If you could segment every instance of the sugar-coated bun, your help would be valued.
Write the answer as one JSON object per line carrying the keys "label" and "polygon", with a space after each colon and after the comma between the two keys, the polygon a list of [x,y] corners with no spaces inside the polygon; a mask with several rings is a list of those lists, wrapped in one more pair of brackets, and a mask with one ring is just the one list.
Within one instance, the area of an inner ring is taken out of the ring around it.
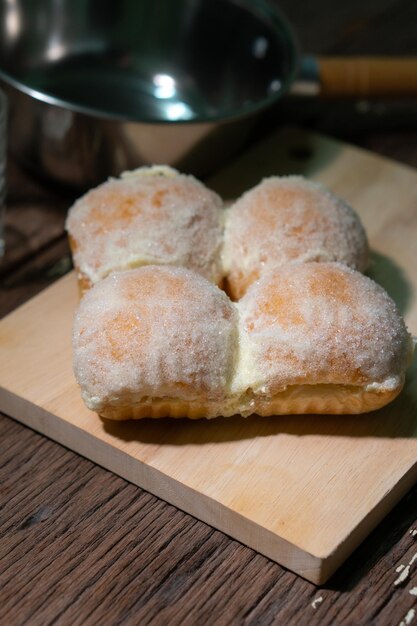
{"label": "sugar-coated bun", "polygon": [[244,194],[227,212],[223,251],[222,255],[228,290],[233,299],[239,299],[264,270],[271,266],[295,260],[302,261],[338,261],[360,271],[365,269],[368,257],[368,247],[366,235],[359,218],[349,205],[319,184],[307,180],[299,176],[269,177]]}
{"label": "sugar-coated bun", "polygon": [[384,290],[367,277],[339,263],[289,263],[265,273],[238,303],[232,303],[224,292],[195,272],[182,268],[150,266],[113,274],[95,285],[83,298],[76,316],[73,335],[74,371],[87,406],[105,417],[116,419],[151,417],[209,417],[256,413],[263,415],[302,413],[360,413],[376,409],[388,403],[400,392],[413,349],[412,341],[396,306]]}
{"label": "sugar-coated bun", "polygon": [[239,379],[235,383],[236,389],[251,387],[255,392],[270,398],[290,387],[302,385],[342,385],[347,389],[355,387],[376,395],[385,404],[384,394],[393,398],[402,388],[406,369],[412,353],[412,341],[396,305],[384,290],[369,278],[339,263],[291,263],[267,272],[251,287],[237,305],[240,313],[240,337],[242,357]]}
{"label": "sugar-coated bun", "polygon": [[129,416],[135,403],[150,398],[156,401],[167,397],[188,402],[218,402],[224,398],[232,376],[236,356],[237,338],[236,310],[224,292],[195,272],[186,269],[160,266],[148,266],[113,274],[97,284],[87,292],[81,302],[75,318],[73,334],[74,371],[87,406],[100,413],[111,415],[111,406],[116,405],[119,411],[127,406]]}
{"label": "sugar-coated bun", "polygon": [[171,168],[159,166],[141,168],[124,174],[120,179],[112,179],[90,191],[78,200],[69,211],[66,227],[69,234],[74,261],[82,291],[113,272],[150,264],[183,266],[193,269],[215,283],[220,283],[222,276],[220,265],[220,249],[222,238],[220,211],[222,202],[218,195],[208,189],[193,177],[181,174]]}

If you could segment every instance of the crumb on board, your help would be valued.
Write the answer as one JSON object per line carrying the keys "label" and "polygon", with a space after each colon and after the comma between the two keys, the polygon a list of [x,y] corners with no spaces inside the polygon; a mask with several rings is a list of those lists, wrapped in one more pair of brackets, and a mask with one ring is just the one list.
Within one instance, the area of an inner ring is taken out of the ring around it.
{"label": "crumb on board", "polygon": [[407,626],[411,623],[415,616],[415,609],[410,609],[404,618],[400,623],[399,626]]}
{"label": "crumb on board", "polygon": [[316,609],[321,602],[323,601],[323,597],[322,596],[318,596],[320,597],[315,598],[311,604],[311,606],[314,608],[312,609]]}
{"label": "crumb on board", "polygon": [[410,568],[413,564],[413,563],[417,561],[417,551],[412,557],[409,562],[410,563],[406,566],[405,567],[402,563],[396,568],[396,572],[400,574],[394,582],[394,586],[397,586],[404,582],[408,577],[410,572]]}
{"label": "crumb on board", "polygon": [[410,589],[409,592],[410,595],[417,596],[417,587],[414,587]]}
{"label": "crumb on board", "polygon": [[407,578],[408,578],[410,569],[410,565],[408,565],[404,567],[401,572],[397,579],[394,582],[394,586],[397,586],[404,582]]}
{"label": "crumb on board", "polygon": [[417,529],[412,528],[411,530],[410,528],[409,534],[413,537],[417,536]]}

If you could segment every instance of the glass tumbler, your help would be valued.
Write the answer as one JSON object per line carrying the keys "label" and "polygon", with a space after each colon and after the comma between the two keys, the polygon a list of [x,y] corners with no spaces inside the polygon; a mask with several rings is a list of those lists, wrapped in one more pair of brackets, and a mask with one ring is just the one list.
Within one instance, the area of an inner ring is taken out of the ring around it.
{"label": "glass tumbler", "polygon": [[3,256],[5,247],[4,232],[4,219],[5,207],[6,185],[6,150],[7,128],[7,100],[5,95],[0,89],[0,261]]}

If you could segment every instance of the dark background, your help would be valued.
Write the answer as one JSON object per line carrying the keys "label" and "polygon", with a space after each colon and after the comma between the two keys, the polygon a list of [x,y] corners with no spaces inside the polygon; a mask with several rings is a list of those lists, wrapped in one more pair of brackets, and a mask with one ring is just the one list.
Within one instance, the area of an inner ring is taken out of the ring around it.
{"label": "dark background", "polygon": [[[272,0],[281,10],[292,25],[303,54],[336,56],[363,55],[382,55],[405,56],[417,55],[417,2],[410,0],[351,0],[346,2],[285,0],[280,2]],[[308,99],[304,101],[294,100],[285,102],[278,110],[283,123],[298,123],[370,149],[403,162],[417,166],[417,99],[385,99],[374,102],[361,100],[327,102],[321,99]]]}

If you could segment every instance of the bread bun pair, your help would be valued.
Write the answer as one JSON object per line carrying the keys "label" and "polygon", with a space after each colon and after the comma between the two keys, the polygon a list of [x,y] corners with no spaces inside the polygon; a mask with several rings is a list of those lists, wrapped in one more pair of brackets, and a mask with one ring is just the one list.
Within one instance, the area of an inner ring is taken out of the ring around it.
{"label": "bread bun pair", "polygon": [[76,316],[74,328],[74,369],[86,406],[105,417],[116,419],[148,417],[207,417],[257,414],[264,415],[295,413],[359,413],[379,408],[394,398],[403,387],[405,370],[411,358],[412,342],[397,308],[381,287],[363,275],[338,263],[287,264],[265,274],[251,286],[239,302],[233,303],[223,291],[195,272],[179,267],[150,266],[113,274],[100,282],[84,296]]}
{"label": "bread bun pair", "polygon": [[77,202],[69,213],[67,224],[83,297],[75,319],[73,341],[75,374],[87,406],[106,418],[181,417],[198,418],[257,413],[261,415],[300,413],[359,413],[379,408],[394,398],[401,390],[414,345],[395,304],[380,286],[357,271],[366,267],[368,248],[363,226],[351,208],[322,187],[298,177],[270,178],[245,194],[226,211],[220,198],[192,177],[181,175],[169,168],[143,168],[92,190]]}
{"label": "bread bun pair", "polygon": [[298,176],[268,178],[245,194],[226,211],[220,197],[193,177],[181,174],[166,166],[143,167],[125,174],[119,179],[112,179],[87,193],[70,209],[67,225],[75,266],[82,293],[112,272],[148,265],[169,265],[186,267],[199,273],[219,286],[223,286],[233,299],[239,299],[266,268],[292,261],[338,261],[360,271],[366,268],[368,257],[368,246],[365,232],[357,215],[346,203],[320,185]]}

